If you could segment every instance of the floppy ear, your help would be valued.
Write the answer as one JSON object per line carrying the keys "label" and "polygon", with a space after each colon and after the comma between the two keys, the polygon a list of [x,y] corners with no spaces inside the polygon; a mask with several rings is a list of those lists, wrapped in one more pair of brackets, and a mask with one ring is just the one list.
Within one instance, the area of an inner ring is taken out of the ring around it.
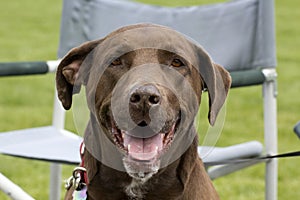
{"label": "floppy ear", "polygon": [[[67,110],[70,109],[72,102],[72,94],[78,92],[83,81],[78,81],[80,67],[81,67],[84,60],[89,56],[90,59],[92,59],[92,55],[89,55],[92,51],[102,40],[95,40],[93,41],[87,42],[83,44],[78,47],[72,49],[62,60],[59,65],[57,69],[56,76],[56,86],[58,94],[58,97],[62,103],[63,107]],[[75,87],[75,80],[77,85]]]}
{"label": "floppy ear", "polygon": [[214,125],[215,122],[218,114],[224,103],[226,99],[229,89],[231,85],[231,77],[229,73],[221,66],[212,62],[212,61],[208,55],[205,51],[199,48],[198,50],[199,68],[201,76],[205,84],[209,94],[209,111],[208,118],[211,125]]}

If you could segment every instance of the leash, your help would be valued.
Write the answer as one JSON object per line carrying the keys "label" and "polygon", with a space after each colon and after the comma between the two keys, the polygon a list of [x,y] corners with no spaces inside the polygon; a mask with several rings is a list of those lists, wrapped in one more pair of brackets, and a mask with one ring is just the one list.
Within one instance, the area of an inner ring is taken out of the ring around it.
{"label": "leash", "polygon": [[239,159],[226,160],[218,161],[204,162],[205,166],[209,167],[210,166],[222,165],[229,164],[236,164],[250,162],[255,161],[268,160],[276,158],[283,158],[292,157],[296,157],[300,156],[300,151],[294,151],[296,152],[291,152],[280,154],[273,155],[269,155],[258,157],[251,158]]}
{"label": "leash", "polygon": [[[300,155],[300,151],[293,151],[295,152],[291,152],[274,155],[269,155],[258,157],[249,158],[241,159],[235,159],[218,161],[204,162],[205,166],[207,167],[220,165],[231,164],[247,163],[248,162],[259,161],[268,160],[276,158],[282,158],[295,157],[299,157]],[[294,130],[294,131],[300,139],[300,121],[295,125]]]}
{"label": "leash", "polygon": [[[80,150],[81,162],[79,167],[75,167],[73,171],[72,176],[68,179],[67,180],[65,184],[65,187],[68,191],[72,186],[74,189],[74,191],[72,195],[73,199],[74,200],[86,200],[87,198],[87,191],[88,179],[86,170],[84,167],[84,161],[83,154],[84,156],[85,146],[83,142],[80,146]],[[218,161],[204,162],[205,166],[207,167],[220,165],[233,164],[245,163],[249,162],[267,160],[278,158],[281,158],[296,157],[300,156],[300,151],[294,151],[296,152],[291,152],[273,155],[269,155],[257,157],[241,159],[237,159],[225,160]]]}
{"label": "leash", "polygon": [[73,198],[71,199],[76,200],[86,200],[87,198],[87,189],[88,179],[86,170],[84,167],[84,161],[83,154],[84,156],[85,146],[83,142],[82,142],[80,146],[80,150],[81,162],[79,166],[74,168],[72,175],[69,179],[66,180],[65,185],[65,189],[68,190],[72,187],[74,188],[74,191],[72,195]]}

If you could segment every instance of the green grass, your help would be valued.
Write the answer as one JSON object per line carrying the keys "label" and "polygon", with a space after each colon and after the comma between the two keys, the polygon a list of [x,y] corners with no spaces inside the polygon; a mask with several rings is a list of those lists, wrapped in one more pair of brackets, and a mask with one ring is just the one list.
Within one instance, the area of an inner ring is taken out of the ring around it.
{"label": "green grass", "polygon": [[[55,59],[58,46],[61,8],[61,1],[55,0],[51,1],[43,0],[36,1],[27,0],[25,1],[0,1],[0,62],[9,61],[48,60]],[[300,1],[286,0],[284,1],[276,1],[276,25],[278,70],[278,87],[279,91],[278,102],[278,142],[279,152],[285,152],[299,150],[300,142],[292,131],[293,126],[300,118],[300,96],[298,95],[300,86],[300,27],[297,19],[300,19]],[[54,90],[54,75],[49,75],[18,77],[6,77],[0,79],[0,131],[40,126],[51,124],[53,96]],[[222,134],[218,142],[219,147],[257,139],[263,143],[263,119],[261,87],[251,87],[244,89],[232,89],[228,101],[226,123]],[[0,172],[10,178],[37,199],[48,199],[49,163],[28,160],[0,155]],[[255,200],[264,199],[264,165],[262,164],[232,174],[213,181],[222,199]],[[279,175],[278,200],[293,199],[299,199],[300,195],[299,185],[300,169],[300,158],[288,158],[279,161]],[[220,0],[211,1],[207,0],[192,0],[186,1],[164,0],[163,4],[169,6],[214,2],[220,2]],[[72,120],[72,113],[68,111],[66,127],[71,130],[75,130]],[[64,166],[63,178],[70,176],[72,166]],[[139,0],[145,2],[150,2],[154,4],[161,4],[162,0]],[[0,199],[9,199],[0,192]]]}

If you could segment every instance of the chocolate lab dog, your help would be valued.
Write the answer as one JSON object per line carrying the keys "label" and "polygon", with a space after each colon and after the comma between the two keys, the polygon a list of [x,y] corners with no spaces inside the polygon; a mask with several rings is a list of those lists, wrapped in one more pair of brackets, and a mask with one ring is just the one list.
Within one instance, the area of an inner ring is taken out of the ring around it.
{"label": "chocolate lab dog", "polygon": [[[206,172],[203,164],[197,153],[198,140],[194,125],[194,118],[197,113],[203,91],[207,89],[209,96],[209,123],[214,126],[217,116],[226,98],[231,82],[230,74],[220,66],[214,63],[206,52],[199,46],[183,35],[167,27],[151,24],[138,24],[124,27],[117,30],[102,39],[91,41],[71,50],[63,59],[58,67],[56,80],[58,95],[65,109],[70,109],[72,102],[72,95],[78,93],[84,85],[87,105],[90,113],[88,123],[84,135],[85,151],[83,157],[88,179],[87,188],[87,200],[124,200],[128,199],[147,200],[214,200],[219,198]],[[69,190],[65,199],[72,199],[72,190]]]}

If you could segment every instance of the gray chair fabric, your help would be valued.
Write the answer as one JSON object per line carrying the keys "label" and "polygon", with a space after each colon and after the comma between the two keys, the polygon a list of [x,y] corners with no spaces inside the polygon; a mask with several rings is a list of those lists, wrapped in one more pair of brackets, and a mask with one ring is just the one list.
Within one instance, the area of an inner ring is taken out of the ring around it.
{"label": "gray chair fabric", "polygon": [[122,26],[136,23],[147,22],[169,26],[190,37],[196,41],[210,53],[214,61],[222,65],[230,71],[234,71],[254,69],[261,67],[276,67],[275,43],[273,15],[273,0],[238,0],[222,3],[203,6],[179,7],[174,8],[148,5],[131,1],[113,0],[65,0],[64,2],[61,29],[61,36],[58,56],[61,57],[67,53],[71,48],[76,46],[83,42],[103,37],[110,32]]}
{"label": "gray chair fabric", "polygon": [[52,126],[44,126],[46,127],[41,127],[25,129],[6,132],[0,134],[0,152],[3,154],[20,157],[39,160],[61,163],[72,164],[76,164],[80,163],[79,147],[82,141],[82,138],[68,131],[63,129],[59,130]]}

